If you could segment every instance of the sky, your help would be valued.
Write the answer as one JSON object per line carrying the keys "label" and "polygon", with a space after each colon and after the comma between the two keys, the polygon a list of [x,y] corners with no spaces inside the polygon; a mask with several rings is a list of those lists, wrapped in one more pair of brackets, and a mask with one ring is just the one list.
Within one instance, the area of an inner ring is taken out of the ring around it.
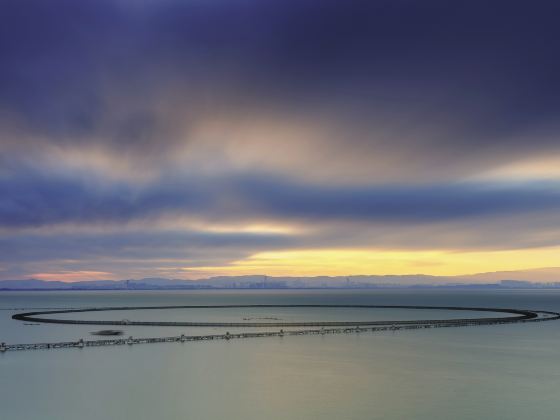
{"label": "sky", "polygon": [[0,279],[36,279],[69,281],[155,277],[194,279],[218,275],[266,274],[272,276],[379,274],[424,274],[448,276],[498,271],[526,270],[560,266],[560,30],[560,5],[557,1],[324,0],[0,0]]}

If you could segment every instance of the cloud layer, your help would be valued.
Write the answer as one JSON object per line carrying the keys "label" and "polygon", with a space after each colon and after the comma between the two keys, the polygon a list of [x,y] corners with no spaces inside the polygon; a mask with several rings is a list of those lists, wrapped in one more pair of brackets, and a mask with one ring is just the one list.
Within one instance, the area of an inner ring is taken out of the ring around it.
{"label": "cloud layer", "polygon": [[1,3],[0,48],[0,152],[0,278],[69,269],[127,274],[142,265],[142,273],[208,265],[226,265],[260,252],[299,249],[494,249],[555,246],[560,243],[558,212],[560,205],[560,122],[558,108],[560,61],[556,53],[560,31],[556,21],[560,7],[556,2],[474,1],[458,4],[438,0],[348,1],[275,0],[191,1],[166,0],[26,1],[7,0]]}

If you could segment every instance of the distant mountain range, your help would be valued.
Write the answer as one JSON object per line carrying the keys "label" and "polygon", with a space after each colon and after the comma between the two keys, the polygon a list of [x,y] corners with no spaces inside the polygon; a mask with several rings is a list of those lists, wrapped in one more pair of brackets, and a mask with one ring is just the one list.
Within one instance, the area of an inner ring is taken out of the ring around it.
{"label": "distant mountain range", "polygon": [[196,280],[190,280],[159,278],[151,278],[120,280],[103,280],[74,282],[48,281],[35,279],[15,280],[0,280],[0,290],[147,290],[170,289],[254,289],[319,288],[422,288],[444,287],[465,288],[529,288],[560,287],[560,268],[554,267],[534,270],[503,272],[483,273],[467,276],[451,277],[420,275],[378,275],[295,277],[272,277],[261,275],[237,276],[222,276]]}

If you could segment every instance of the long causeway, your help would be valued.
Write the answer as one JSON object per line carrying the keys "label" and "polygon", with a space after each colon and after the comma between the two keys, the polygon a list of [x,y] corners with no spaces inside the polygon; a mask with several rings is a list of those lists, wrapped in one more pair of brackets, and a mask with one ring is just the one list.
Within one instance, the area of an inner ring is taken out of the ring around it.
{"label": "long causeway", "polygon": [[[123,338],[92,340],[80,339],[76,341],[22,344],[12,344],[0,343],[0,352],[26,350],[94,347],[176,342],[182,343],[192,341],[225,340],[267,337],[278,337],[302,335],[315,335],[388,331],[434,328],[462,327],[548,321],[560,319],[560,313],[548,311],[494,308],[423,306],[363,305],[212,305],[190,306],[112,307],[55,310],[20,313],[11,317],[16,320],[37,323],[104,325],[120,325],[211,327],[315,327],[301,330],[283,330],[218,334],[202,335],[182,335],[166,337]],[[336,321],[266,322],[207,322],[100,320],[59,319],[47,317],[43,315],[124,310],[180,309],[215,308],[298,308],[376,308],[468,311],[504,313],[509,315],[498,317],[444,319],[382,321]]]}

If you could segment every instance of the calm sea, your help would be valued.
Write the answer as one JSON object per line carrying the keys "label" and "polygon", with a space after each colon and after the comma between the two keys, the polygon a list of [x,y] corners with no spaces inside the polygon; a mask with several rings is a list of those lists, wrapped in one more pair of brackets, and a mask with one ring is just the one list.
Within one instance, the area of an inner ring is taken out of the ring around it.
{"label": "calm sea", "polygon": [[[8,352],[0,355],[0,420],[177,419],[203,420],[208,419],[272,420],[276,419],[367,420],[377,419],[456,420],[476,419],[499,420],[554,420],[560,417],[560,321],[541,323],[317,336],[280,337],[224,341],[157,344],[79,349]],[[378,291],[205,291],[139,292],[0,292],[0,341],[20,343],[91,338],[90,332],[103,327],[64,325],[28,325],[9,319],[13,313],[32,308],[67,308],[72,307],[242,304],[356,304],[462,306],[521,308],[560,311],[560,292],[555,290],[505,291],[382,290]],[[88,313],[78,315],[83,319],[182,320],[218,320],[231,321],[271,318],[286,320],[326,320],[416,319],[442,317],[466,317],[465,313],[444,313],[435,311],[309,308],[281,309],[202,309]],[[126,327],[125,334],[137,337],[224,332],[220,329]]]}

